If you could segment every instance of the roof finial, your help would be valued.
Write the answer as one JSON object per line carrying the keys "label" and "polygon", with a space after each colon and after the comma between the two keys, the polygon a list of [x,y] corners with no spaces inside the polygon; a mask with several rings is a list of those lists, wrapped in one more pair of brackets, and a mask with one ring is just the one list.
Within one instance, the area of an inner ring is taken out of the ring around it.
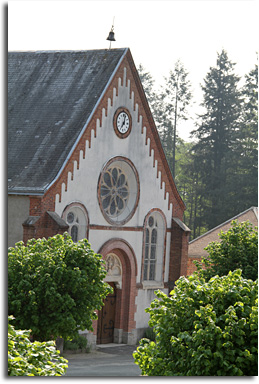
{"label": "roof finial", "polygon": [[106,40],[109,40],[110,42],[109,50],[110,48],[111,50],[111,41],[116,41],[114,35],[114,20],[115,16],[113,19],[113,23],[110,33],[109,31],[109,35]]}

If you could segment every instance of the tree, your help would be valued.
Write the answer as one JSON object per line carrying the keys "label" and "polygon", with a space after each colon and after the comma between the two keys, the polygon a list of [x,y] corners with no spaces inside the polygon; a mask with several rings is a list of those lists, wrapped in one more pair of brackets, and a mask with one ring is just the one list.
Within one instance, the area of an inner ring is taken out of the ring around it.
{"label": "tree", "polygon": [[178,125],[180,121],[187,120],[187,108],[190,103],[192,96],[190,89],[191,85],[188,79],[188,73],[184,67],[180,60],[175,63],[174,70],[169,72],[168,78],[165,78],[165,85],[162,89],[157,105],[160,106],[159,111],[159,115],[157,112],[160,133],[162,142],[173,177],[176,177],[175,168],[177,133]]}
{"label": "tree", "polygon": [[30,331],[24,330],[16,330],[13,325],[10,324],[9,321],[13,320],[13,316],[9,316],[8,319],[8,376],[60,376],[64,374],[68,366],[67,364],[67,360],[60,356],[59,355],[59,351],[56,350],[54,341],[50,341],[41,343],[36,341],[32,343],[29,339],[30,337]]}
{"label": "tree", "polygon": [[240,124],[241,94],[238,85],[240,78],[234,74],[234,68],[235,64],[230,61],[224,49],[220,54],[218,54],[216,67],[211,68],[205,79],[202,88],[204,96],[202,105],[206,111],[200,117],[197,129],[191,133],[199,141],[194,145],[193,150],[196,154],[196,158],[200,165],[202,181],[207,198],[207,205],[204,210],[206,214],[205,220],[209,229],[214,227],[227,219],[232,215],[234,201],[229,204],[229,196],[232,189],[233,191],[233,185],[230,186],[229,173],[236,167],[233,154],[237,137],[237,132]]}
{"label": "tree", "polygon": [[183,120],[187,120],[187,108],[190,103],[192,95],[190,90],[191,86],[188,77],[188,73],[179,59],[175,64],[174,70],[169,72],[168,78],[165,78],[165,85],[160,87],[160,91],[155,91],[154,85],[154,81],[150,73],[146,71],[142,65],[140,64],[138,68],[139,75],[151,109],[167,159],[173,176],[176,175],[175,170],[176,148],[178,140],[177,133],[178,124]]}
{"label": "tree", "polygon": [[179,138],[178,140],[176,159],[175,163],[176,169],[176,173],[175,180],[178,190],[181,195],[186,206],[186,210],[184,213],[184,221],[189,228],[191,228],[191,239],[192,239],[202,234],[200,233],[206,232],[205,223],[202,221],[203,217],[202,211],[204,206],[204,199],[206,199],[200,173],[200,165],[197,160],[193,148],[193,143],[185,142]]}
{"label": "tree", "polygon": [[156,103],[157,95],[154,89],[154,80],[150,73],[146,71],[146,70],[141,63],[137,68],[139,76],[149,104],[152,114],[155,114],[155,107]]}
{"label": "tree", "polygon": [[221,277],[216,276],[208,282],[196,275],[187,278],[182,277],[176,282],[176,286],[169,297],[161,291],[156,291],[157,297],[146,311],[150,314],[149,326],[153,328],[156,335],[155,343],[147,339],[142,339],[139,346],[134,354],[135,363],[139,365],[143,375],[152,376],[251,376],[258,375],[258,281],[246,280],[241,275],[241,271],[237,270]]}
{"label": "tree", "polygon": [[195,262],[198,267],[200,275],[207,280],[216,275],[222,276],[228,274],[229,271],[233,271],[236,269],[242,269],[242,276],[247,279],[257,280],[258,276],[258,232],[257,228],[254,229],[249,221],[240,223],[236,221],[232,221],[230,229],[226,232],[221,231],[219,237],[221,241],[215,242],[211,242],[205,249],[208,253],[208,257],[202,259],[202,263],[204,263],[206,270],[200,268],[202,264]]}
{"label": "tree", "polygon": [[9,314],[15,316],[14,325],[21,329],[31,329],[34,340],[44,341],[60,337],[67,338],[76,336],[79,330],[92,330],[92,320],[97,318],[95,311],[103,306],[103,300],[111,290],[110,286],[102,281],[106,274],[101,256],[94,253],[86,239],[81,240],[76,244],[68,234],[54,236],[47,239],[30,239],[26,246],[21,242],[17,243],[15,247],[8,250],[8,306]]}
{"label": "tree", "polygon": [[239,129],[237,133],[237,140],[234,153],[235,157],[235,169],[230,172],[229,177],[233,185],[230,199],[237,204],[241,212],[251,206],[257,206],[258,200],[258,64],[245,77],[245,84],[242,90],[243,100],[241,112],[241,120]]}

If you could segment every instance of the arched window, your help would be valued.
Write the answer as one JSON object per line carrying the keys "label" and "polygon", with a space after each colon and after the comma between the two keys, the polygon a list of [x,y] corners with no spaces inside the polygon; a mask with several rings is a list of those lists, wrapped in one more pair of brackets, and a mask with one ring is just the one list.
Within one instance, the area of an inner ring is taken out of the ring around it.
{"label": "arched window", "polygon": [[66,207],[62,215],[62,217],[66,222],[69,226],[69,227],[68,231],[71,236],[73,241],[77,242],[82,239],[88,237],[88,215],[86,210],[82,204],[76,203],[72,203]]}
{"label": "arched window", "polygon": [[161,282],[163,277],[164,254],[165,248],[165,226],[166,228],[165,220],[162,214],[158,211],[153,211],[152,213],[148,214],[145,221],[144,232],[144,247],[142,277],[142,281],[152,281]]}

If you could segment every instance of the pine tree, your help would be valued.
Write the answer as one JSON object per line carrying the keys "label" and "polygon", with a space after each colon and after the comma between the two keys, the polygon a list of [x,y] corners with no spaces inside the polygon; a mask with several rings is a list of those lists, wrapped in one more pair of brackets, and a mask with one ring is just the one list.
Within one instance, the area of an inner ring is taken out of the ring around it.
{"label": "pine tree", "polygon": [[152,113],[154,116],[155,111],[155,107],[157,96],[154,86],[155,82],[151,74],[144,68],[142,64],[139,64],[138,68],[137,68],[139,76],[149,104]]}
{"label": "pine tree", "polygon": [[196,153],[196,159],[199,163],[204,191],[206,195],[205,219],[209,230],[229,218],[229,210],[227,205],[229,190],[230,189],[228,176],[229,170],[235,168],[233,153],[235,146],[240,119],[241,94],[238,88],[238,84],[240,79],[234,72],[234,68],[235,64],[230,61],[226,51],[222,50],[221,54],[218,54],[216,67],[211,67],[210,70],[204,80],[203,91],[203,101],[202,105],[206,111],[200,117],[197,130],[192,133],[198,140],[193,149]]}
{"label": "pine tree", "polygon": [[175,167],[177,136],[178,123],[183,120],[187,120],[187,108],[190,103],[192,97],[190,80],[188,78],[188,73],[184,67],[180,60],[175,63],[174,70],[169,72],[169,76],[165,80],[165,86],[162,88],[157,105],[158,112],[156,112],[162,142],[173,177],[176,177]]}
{"label": "pine tree", "polygon": [[190,90],[191,86],[188,77],[188,73],[179,59],[175,64],[174,70],[169,72],[168,78],[165,78],[165,85],[161,86],[159,91],[155,91],[154,86],[154,81],[150,73],[146,71],[144,67],[140,64],[138,68],[138,72],[152,112],[159,134],[172,174],[175,178],[175,172],[176,150],[178,138],[177,135],[177,130],[179,122],[187,119],[187,107],[190,103],[192,95]]}
{"label": "pine tree", "polygon": [[257,206],[258,198],[258,65],[256,65],[245,77],[245,84],[242,90],[243,98],[241,120],[240,128],[237,133],[237,140],[235,152],[235,171],[230,174],[234,192],[232,198],[239,207],[240,211],[243,211],[252,206]]}
{"label": "pine tree", "polygon": [[195,238],[205,232],[206,232],[206,228],[203,217],[204,216],[203,212],[205,204],[206,198],[205,190],[202,183],[201,174],[201,165],[192,148],[194,144],[189,142],[185,142],[178,138],[176,158],[176,175],[175,180],[177,188],[186,206],[186,210],[184,213],[184,221],[189,228],[191,229],[190,240]]}

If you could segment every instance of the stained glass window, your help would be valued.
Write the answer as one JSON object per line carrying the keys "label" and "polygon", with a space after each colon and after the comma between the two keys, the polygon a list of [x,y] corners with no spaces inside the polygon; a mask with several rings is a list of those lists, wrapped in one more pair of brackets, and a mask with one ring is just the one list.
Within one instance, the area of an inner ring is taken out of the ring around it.
{"label": "stained glass window", "polygon": [[[143,281],[150,282],[152,286],[162,282],[164,266],[164,260],[165,244],[166,224],[165,219],[162,214],[158,210],[153,210],[147,217],[145,221],[144,239],[143,260],[143,273],[142,277]],[[150,283],[147,283],[147,286],[150,286]]]}
{"label": "stained glass window", "polygon": [[77,242],[81,239],[86,238],[87,234],[88,217],[87,213],[85,209],[80,207],[79,204],[73,203],[65,209],[63,216],[66,222],[69,226],[68,232],[71,236],[73,241]]}
{"label": "stained glass window", "polygon": [[111,218],[119,216],[126,208],[129,196],[129,188],[126,176],[121,169],[117,166],[107,169],[103,175],[101,182],[101,200],[103,208],[106,214]]}
{"label": "stained glass window", "polygon": [[132,217],[136,210],[139,197],[139,181],[137,171],[132,163],[128,159],[117,157],[109,161],[103,169],[98,182],[98,202],[103,215],[108,222],[112,224],[125,224]]}

